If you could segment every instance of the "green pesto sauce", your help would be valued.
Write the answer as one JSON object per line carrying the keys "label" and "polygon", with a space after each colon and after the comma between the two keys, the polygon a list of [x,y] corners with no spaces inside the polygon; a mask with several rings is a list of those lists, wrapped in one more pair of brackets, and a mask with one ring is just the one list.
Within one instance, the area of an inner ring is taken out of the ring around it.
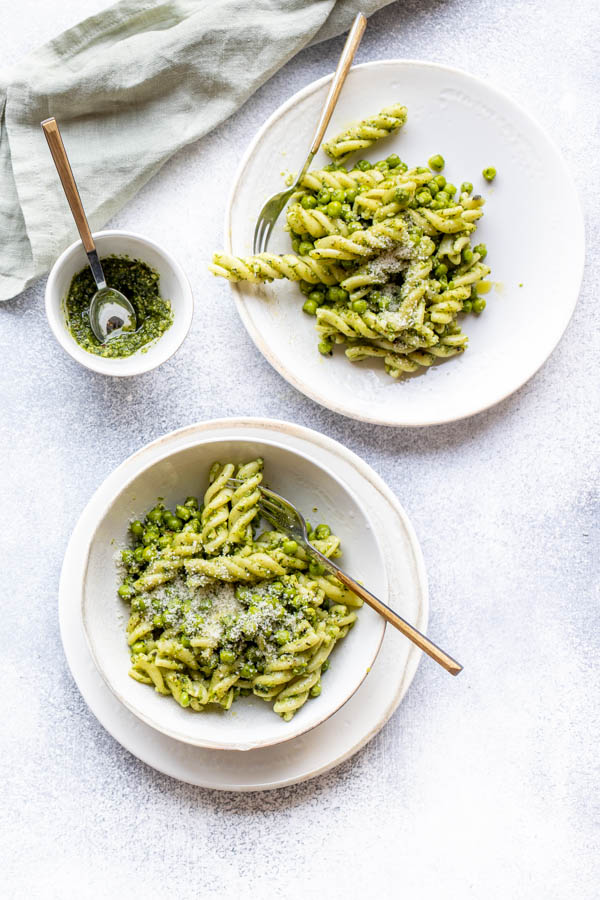
{"label": "green pesto sauce", "polygon": [[101,344],[94,335],[89,322],[89,305],[97,289],[89,266],[73,276],[65,302],[65,309],[69,331],[77,343],[88,352],[104,357],[127,357],[139,350],[144,351],[150,343],[159,337],[172,325],[173,317],[170,302],[159,296],[159,274],[148,265],[140,260],[123,257],[111,256],[101,259],[107,285],[123,293],[131,302],[136,313],[138,327],[136,332],[125,333]]}

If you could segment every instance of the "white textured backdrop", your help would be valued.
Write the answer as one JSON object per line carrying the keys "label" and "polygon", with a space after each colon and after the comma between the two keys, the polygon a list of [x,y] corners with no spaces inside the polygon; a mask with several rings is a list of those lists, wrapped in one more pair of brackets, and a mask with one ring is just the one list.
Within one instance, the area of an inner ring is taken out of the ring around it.
{"label": "white textured backdrop", "polygon": [[[123,382],[94,375],[70,360],[51,337],[43,312],[43,283],[0,308],[0,403],[2,411],[2,642],[0,836],[3,897],[61,900],[130,896],[304,898],[476,898],[480,900],[595,900],[598,896],[598,680],[597,523],[594,531],[598,415],[597,330],[600,167],[598,141],[600,15],[593,0],[511,2],[410,0],[380,11],[371,21],[356,61],[403,56],[459,65],[501,87],[536,115],[561,146],[586,205],[589,254],[582,294],[565,338],[539,374],[511,399],[471,420],[424,430],[390,430],[347,420],[322,409],[293,390],[260,357],[238,321],[227,286],[206,274],[206,258],[221,242],[224,205],[232,173],[255,130],[288,95],[334,68],[343,38],[307,50],[286,66],[224,127],[176,156],[111,225],[143,231],[174,251],[191,277],[197,305],[192,331],[181,351],[158,371]],[[104,731],[84,704],[66,666],[58,631],[56,600],[61,561],[71,528],[95,487],[125,456],[163,432],[201,419],[241,414],[287,418],[329,433],[366,459],[393,486],[412,519],[423,546],[431,583],[431,633],[466,665],[456,682],[428,662],[422,663],[406,699],[385,729],[355,758],[318,780],[267,794],[219,794],[177,783],[139,763]],[[0,60],[7,65],[102,5],[96,0],[4,0],[0,6]]]}

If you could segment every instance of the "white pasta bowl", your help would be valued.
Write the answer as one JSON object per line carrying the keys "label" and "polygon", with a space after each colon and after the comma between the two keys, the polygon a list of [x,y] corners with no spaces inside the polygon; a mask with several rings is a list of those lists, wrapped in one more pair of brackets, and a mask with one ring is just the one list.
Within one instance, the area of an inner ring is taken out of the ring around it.
{"label": "white pasta bowl", "polygon": [[138,375],[155,368],[170,358],[178,349],[189,331],[193,314],[193,296],[189,282],[181,266],[166,250],[147,238],[125,231],[100,231],[93,235],[100,257],[115,255],[143,260],[160,274],[159,290],[162,297],[170,301],[173,314],[173,323],[162,335],[130,356],[119,358],[105,358],[86,351],[76,341],[68,329],[64,303],[73,276],[89,264],[81,241],[77,241],[67,248],[56,261],[48,277],[45,294],[46,313],[52,332],[65,351],[74,359],[87,368],[102,374],[120,377]]}
{"label": "white pasta bowl", "polygon": [[138,683],[129,676],[130,660],[125,631],[130,606],[116,595],[119,582],[117,563],[120,548],[128,545],[128,525],[154,505],[160,496],[170,508],[190,494],[203,496],[209,467],[215,460],[238,462],[262,456],[265,462],[265,483],[294,502],[313,523],[327,522],[342,541],[342,565],[386,602],[388,589],[384,560],[373,524],[350,489],[327,468],[310,457],[272,441],[229,438],[218,441],[191,434],[189,444],[169,451],[169,435],[164,437],[165,454],[147,466],[141,450],[136,473],[123,487],[110,504],[100,512],[90,536],[81,587],[84,630],[93,658],[105,682],[124,705],[142,721],[170,737],[200,747],[225,750],[248,750],[268,746],[295,738],[325,721],[355,693],[376,659],[384,635],[385,621],[367,605],[358,610],[358,622],[334,648],[327,673],[323,675],[321,696],[308,700],[288,723],[273,712],[272,705],[255,696],[239,697],[228,711],[209,706],[202,713],[180,707],[170,696],[159,695],[150,685]]}

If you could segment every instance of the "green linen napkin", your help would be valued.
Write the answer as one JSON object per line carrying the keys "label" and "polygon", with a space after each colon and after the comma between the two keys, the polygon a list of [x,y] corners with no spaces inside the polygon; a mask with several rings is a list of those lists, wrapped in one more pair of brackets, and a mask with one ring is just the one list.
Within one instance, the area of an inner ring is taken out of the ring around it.
{"label": "green linen napkin", "polygon": [[77,234],[40,127],[41,120],[54,115],[59,122],[92,230],[97,230],[118,212],[179,148],[203,136],[237,110],[255,90],[303,47],[347,30],[359,9],[368,15],[392,0],[166,0],[162,2],[123,0],[58,36],[0,77],[0,300],[10,299],[42,275]]}

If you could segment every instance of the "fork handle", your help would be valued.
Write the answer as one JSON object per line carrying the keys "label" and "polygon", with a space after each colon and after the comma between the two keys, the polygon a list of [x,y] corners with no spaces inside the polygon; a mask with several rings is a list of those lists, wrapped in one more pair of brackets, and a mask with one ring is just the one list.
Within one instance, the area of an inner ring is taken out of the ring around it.
{"label": "fork handle", "polygon": [[339,96],[341,90],[366,27],[367,19],[360,11],[355,18],[342,52],[324,105],[321,114],[311,146],[310,152],[313,156],[319,148]]}
{"label": "fork handle", "polygon": [[455,660],[365,588],[340,569],[328,558],[311,546],[311,551],[319,558],[320,562],[334,574],[336,578],[385,618],[392,625],[396,628],[429,656],[454,676],[458,675],[462,670],[462,665]]}

